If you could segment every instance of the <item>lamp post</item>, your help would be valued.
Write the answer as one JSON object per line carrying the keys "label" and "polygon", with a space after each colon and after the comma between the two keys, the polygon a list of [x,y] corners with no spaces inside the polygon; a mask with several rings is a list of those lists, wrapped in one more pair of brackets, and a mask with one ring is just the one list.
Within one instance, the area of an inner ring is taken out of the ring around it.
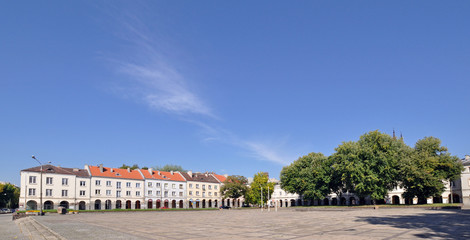
{"label": "lamp post", "polygon": [[32,158],[36,160],[40,165],[40,214],[42,217],[43,213],[43,209],[42,194],[43,196],[42,191],[43,185],[42,181],[43,177],[42,179],[43,167],[43,165],[33,154]]}

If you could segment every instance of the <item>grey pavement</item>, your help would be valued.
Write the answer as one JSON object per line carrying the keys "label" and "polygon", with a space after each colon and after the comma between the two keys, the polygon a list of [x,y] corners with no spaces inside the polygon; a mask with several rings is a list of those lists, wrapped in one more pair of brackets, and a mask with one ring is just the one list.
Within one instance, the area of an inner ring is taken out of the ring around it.
{"label": "grey pavement", "polygon": [[0,214],[0,239],[27,239],[22,233],[19,228],[12,219],[12,214]]}
{"label": "grey pavement", "polygon": [[298,211],[294,207],[271,212],[256,210],[187,211],[128,212],[84,213],[76,215],[50,215],[33,217],[38,223],[65,238],[70,240],[79,239],[346,239],[470,239],[470,211],[464,210],[431,210],[412,208],[383,208],[378,210],[346,208],[312,209],[308,211]]}

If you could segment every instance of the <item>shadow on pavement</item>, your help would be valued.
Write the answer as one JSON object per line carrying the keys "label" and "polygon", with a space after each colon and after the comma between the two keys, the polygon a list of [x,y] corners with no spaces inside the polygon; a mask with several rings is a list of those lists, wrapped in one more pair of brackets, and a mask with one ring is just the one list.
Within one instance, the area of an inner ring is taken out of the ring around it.
{"label": "shadow on pavement", "polygon": [[403,215],[376,217],[359,217],[358,222],[366,222],[373,225],[388,225],[397,228],[402,228],[408,230],[423,230],[427,233],[419,234],[413,234],[418,238],[433,238],[456,239],[470,239],[470,210],[451,210],[444,213],[442,211],[438,212],[434,212],[434,210],[429,210],[429,212],[415,215],[413,216],[407,215]]}

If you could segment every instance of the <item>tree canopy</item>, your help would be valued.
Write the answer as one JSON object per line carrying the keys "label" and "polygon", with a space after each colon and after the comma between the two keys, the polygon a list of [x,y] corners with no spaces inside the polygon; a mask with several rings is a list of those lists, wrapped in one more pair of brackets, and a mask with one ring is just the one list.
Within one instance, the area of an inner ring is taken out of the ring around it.
{"label": "tree canopy", "polygon": [[273,192],[274,188],[274,183],[270,182],[267,174],[263,172],[258,172],[260,173],[255,174],[253,180],[254,181],[250,184],[250,188],[246,197],[246,202],[249,203],[253,204],[264,205]]}
{"label": "tree canopy", "polygon": [[236,175],[232,175],[234,176],[228,176],[224,182],[220,190],[223,198],[231,198],[235,199],[241,197],[245,197],[246,194],[248,190],[248,186],[247,185],[248,181],[245,177]]}
{"label": "tree canopy", "polygon": [[281,187],[288,192],[297,193],[305,199],[320,199],[331,193],[331,188],[330,184],[332,180],[331,165],[327,157],[320,153],[311,153],[302,157],[301,157],[290,165],[283,168],[280,175]]}
{"label": "tree canopy", "polygon": [[157,166],[154,167],[155,170],[168,172],[171,171],[176,171],[183,172],[187,171],[183,169],[182,166],[178,165],[168,164],[164,165],[163,167]]}
{"label": "tree canopy", "polygon": [[138,169],[139,169],[139,166],[136,164],[135,164],[131,166],[124,164],[119,168],[121,169],[125,169],[129,168],[133,170]]}
{"label": "tree canopy", "polygon": [[18,206],[20,194],[20,189],[14,185],[9,183],[0,183],[0,208],[17,208]]}

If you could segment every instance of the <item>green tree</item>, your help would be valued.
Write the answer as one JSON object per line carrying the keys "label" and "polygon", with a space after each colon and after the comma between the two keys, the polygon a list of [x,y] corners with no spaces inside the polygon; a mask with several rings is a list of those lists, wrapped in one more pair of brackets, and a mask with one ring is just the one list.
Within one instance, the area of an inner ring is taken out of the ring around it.
{"label": "green tree", "polygon": [[441,142],[438,138],[430,137],[425,137],[424,139],[418,140],[415,145],[413,153],[411,157],[402,162],[401,169],[402,174],[401,185],[405,190],[403,197],[408,198],[418,197],[418,203],[425,204],[427,198],[434,196],[440,196],[445,189],[444,181],[455,180],[463,170],[463,166],[459,158],[455,156],[451,156],[446,147],[441,146]]}
{"label": "green tree", "polygon": [[330,160],[321,153],[311,153],[302,157],[301,157],[288,166],[283,168],[280,175],[281,187],[288,192],[297,193],[305,199],[315,200],[313,199],[321,199],[331,193],[332,170]]}
{"label": "green tree", "polygon": [[370,196],[374,203],[378,200],[384,199],[387,192],[397,186],[400,174],[399,169],[399,162],[408,157],[410,153],[410,149],[400,138],[398,140],[376,130],[363,135],[360,138],[357,142],[346,142],[336,148],[336,152],[331,156],[333,173],[338,177],[333,177],[336,186],[332,186],[335,190],[343,189],[356,194],[361,197]]}
{"label": "green tree", "polygon": [[133,170],[138,169],[139,169],[139,168],[138,164],[135,164],[131,166],[124,164],[119,168],[121,169],[125,169],[129,168]]}
{"label": "green tree", "polygon": [[155,170],[167,172],[174,171],[185,172],[187,171],[183,169],[182,166],[178,165],[168,164],[164,165],[163,167],[157,166],[154,167]]}
{"label": "green tree", "polygon": [[[255,174],[249,190],[247,196],[246,202],[253,204],[257,204],[261,206],[265,204],[273,192],[274,188],[274,183],[270,182],[268,182],[269,179],[267,174],[262,172],[258,172],[260,173]],[[269,192],[268,190],[269,187]]]}
{"label": "green tree", "polygon": [[9,183],[5,183],[7,184],[0,184],[0,208],[18,208],[19,199],[20,193],[20,189],[14,185]]}
{"label": "green tree", "polygon": [[223,198],[231,198],[235,199],[241,197],[245,197],[246,194],[248,190],[247,183],[248,182],[246,178],[242,176],[234,175],[232,176],[228,176],[224,182],[220,190]]}

